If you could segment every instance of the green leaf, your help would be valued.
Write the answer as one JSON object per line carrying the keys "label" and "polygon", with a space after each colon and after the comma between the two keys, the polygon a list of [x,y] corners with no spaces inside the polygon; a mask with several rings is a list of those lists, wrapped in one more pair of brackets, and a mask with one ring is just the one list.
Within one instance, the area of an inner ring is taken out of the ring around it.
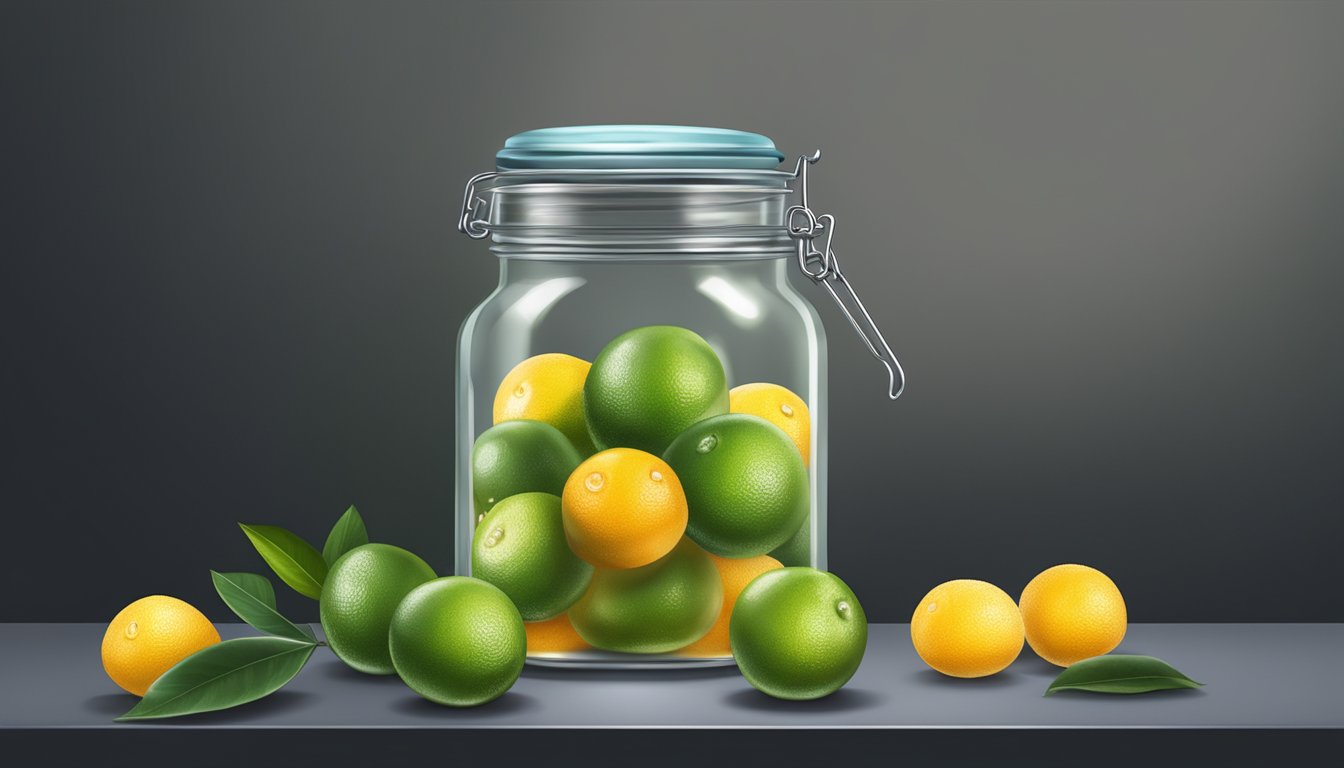
{"label": "green leaf", "polygon": [[369,542],[365,524],[355,506],[351,505],[339,519],[331,530],[326,540],[322,553],[323,558],[329,568],[337,559],[350,550]]}
{"label": "green leaf", "polygon": [[276,637],[249,637],[224,641],[207,647],[179,662],[152,684],[141,701],[116,720],[127,721],[173,717],[229,708],[261,698],[277,690],[291,680],[304,666],[317,646],[311,642],[302,642]]}
{"label": "green leaf", "polygon": [[1197,688],[1204,685],[1189,678],[1164,661],[1150,656],[1117,654],[1097,657],[1078,662],[1062,671],[1046,690],[1046,696],[1061,690],[1079,690],[1102,693],[1121,694],[1135,694],[1163,690]]}
{"label": "green leaf", "polygon": [[269,580],[260,575],[247,573],[221,573],[211,570],[211,578],[220,597],[236,615],[253,627],[263,632],[304,642],[314,642],[315,638],[309,630],[293,623],[278,612],[274,590]]}
{"label": "green leaf", "polygon": [[250,525],[239,523],[242,529],[270,567],[285,583],[299,593],[318,600],[328,567],[321,554],[316,549],[293,533],[281,527],[264,525]]}

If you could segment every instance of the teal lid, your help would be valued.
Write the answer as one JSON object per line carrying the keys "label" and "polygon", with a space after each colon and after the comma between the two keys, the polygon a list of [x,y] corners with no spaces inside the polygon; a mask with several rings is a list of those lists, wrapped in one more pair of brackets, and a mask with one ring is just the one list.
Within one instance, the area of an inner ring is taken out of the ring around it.
{"label": "teal lid", "polygon": [[498,170],[545,169],[727,169],[773,170],[785,157],[767,136],[736,130],[702,127],[662,125],[595,125],[545,128],[523,132],[509,138],[496,157]]}

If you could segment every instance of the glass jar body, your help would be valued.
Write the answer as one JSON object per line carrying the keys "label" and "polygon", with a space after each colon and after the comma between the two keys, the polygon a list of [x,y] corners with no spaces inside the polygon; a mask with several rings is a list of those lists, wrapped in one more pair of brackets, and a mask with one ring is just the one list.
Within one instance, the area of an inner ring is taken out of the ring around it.
{"label": "glass jar body", "polygon": [[[492,425],[496,392],[509,372],[526,358],[545,353],[565,353],[591,362],[611,339],[630,329],[654,325],[681,326],[703,337],[720,357],[730,387],[757,382],[778,383],[805,401],[811,417],[808,475],[811,511],[797,538],[779,550],[783,564],[826,568],[827,360],[825,333],[814,307],[791,286],[786,275],[791,261],[780,255],[752,258],[701,253],[685,258],[604,252],[599,256],[532,257],[500,256],[500,285],[464,322],[458,340],[456,413],[455,570],[460,575],[471,575],[472,540],[481,515],[473,502],[472,453],[476,439]],[[726,655],[621,654],[590,650],[535,653],[529,648],[529,663],[588,666],[690,666],[732,662]]]}

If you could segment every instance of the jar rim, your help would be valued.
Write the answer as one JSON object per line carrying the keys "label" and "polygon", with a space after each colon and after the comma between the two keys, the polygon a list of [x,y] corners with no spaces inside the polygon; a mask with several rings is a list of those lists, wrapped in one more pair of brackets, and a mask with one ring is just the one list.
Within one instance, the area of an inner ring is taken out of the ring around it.
{"label": "jar rim", "polygon": [[526,251],[571,253],[585,248],[633,255],[702,253],[712,250],[728,257],[736,255],[757,258],[787,253],[790,244],[785,223],[785,204],[794,174],[776,170],[742,169],[611,169],[530,169],[501,171],[476,177],[469,186],[468,200],[479,204],[464,213],[472,230],[492,237],[498,252],[521,257]]}

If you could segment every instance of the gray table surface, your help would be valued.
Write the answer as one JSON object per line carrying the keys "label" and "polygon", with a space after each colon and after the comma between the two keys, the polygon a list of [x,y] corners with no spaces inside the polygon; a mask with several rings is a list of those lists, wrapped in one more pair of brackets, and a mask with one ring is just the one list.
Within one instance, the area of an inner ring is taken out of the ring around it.
{"label": "gray table surface", "polygon": [[[0,728],[532,728],[1278,728],[1344,728],[1344,624],[1134,624],[1117,652],[1151,654],[1165,659],[1207,687],[1135,696],[1110,696],[1072,692],[1041,696],[1057,671],[1025,649],[1013,666],[998,675],[977,680],[948,679],[927,668],[912,651],[907,625],[873,625],[865,660],[853,680],[839,693],[815,702],[780,702],[757,692],[732,667],[702,670],[589,671],[528,668],[514,688],[495,702],[475,709],[447,709],[420,699],[394,677],[372,677],[349,670],[325,648],[319,648],[306,669],[284,689],[266,699],[231,710],[151,724],[119,724],[111,721],[136,702],[112,683],[101,670],[99,647],[104,626],[93,624],[0,624]],[[225,638],[254,633],[245,626],[223,625]]]}

